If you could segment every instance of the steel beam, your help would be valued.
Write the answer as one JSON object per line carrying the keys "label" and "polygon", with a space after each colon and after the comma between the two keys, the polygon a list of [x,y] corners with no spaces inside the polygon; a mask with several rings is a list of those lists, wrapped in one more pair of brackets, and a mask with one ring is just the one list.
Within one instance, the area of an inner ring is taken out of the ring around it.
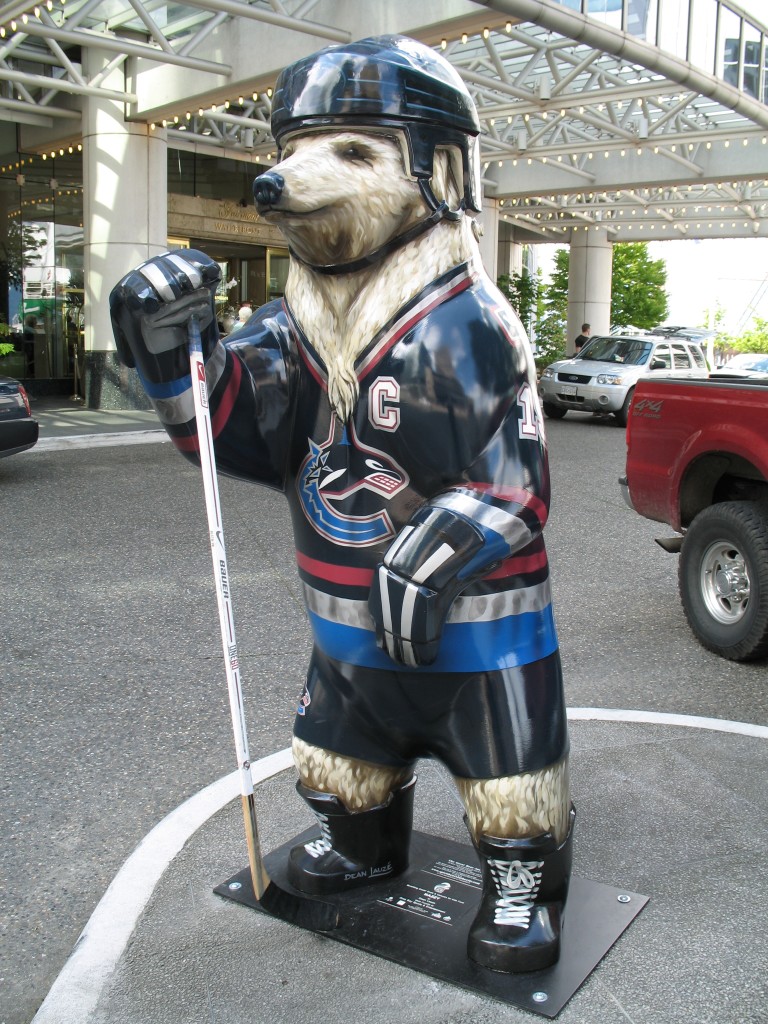
{"label": "steel beam", "polygon": [[576,42],[584,43],[596,49],[659,73],[679,84],[720,103],[763,128],[768,129],[768,106],[748,96],[713,75],[698,69],[686,61],[626,34],[612,29],[587,16],[544,0],[473,0],[479,5],[506,15],[539,25]]}
{"label": "steel beam", "polygon": [[348,31],[268,11],[237,0],[184,0],[186,5],[203,8],[208,11],[220,11],[232,16],[263,22],[287,30],[304,33],[337,42],[349,42],[352,38]]}
{"label": "steel beam", "polygon": [[198,71],[220,75],[231,75],[232,69],[230,65],[182,55],[152,46],[109,35],[105,35],[86,29],[69,30],[47,26],[35,21],[29,20],[20,30],[26,35],[36,36],[45,39],[52,39],[72,45],[114,51],[163,64],[170,64]]}

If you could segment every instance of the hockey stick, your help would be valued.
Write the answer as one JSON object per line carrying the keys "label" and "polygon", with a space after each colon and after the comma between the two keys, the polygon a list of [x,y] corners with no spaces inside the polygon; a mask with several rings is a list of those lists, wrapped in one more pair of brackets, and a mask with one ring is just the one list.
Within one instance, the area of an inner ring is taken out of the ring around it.
{"label": "hockey stick", "polygon": [[328,931],[338,926],[338,910],[332,904],[289,892],[279,887],[268,875],[262,857],[257,827],[256,810],[240,678],[229,577],[224,542],[210,412],[198,316],[194,315],[189,320],[188,329],[191,377],[197,428],[221,634],[228,687],[230,709],[236,750],[250,869],[254,894],[261,907],[272,915],[311,930]]}

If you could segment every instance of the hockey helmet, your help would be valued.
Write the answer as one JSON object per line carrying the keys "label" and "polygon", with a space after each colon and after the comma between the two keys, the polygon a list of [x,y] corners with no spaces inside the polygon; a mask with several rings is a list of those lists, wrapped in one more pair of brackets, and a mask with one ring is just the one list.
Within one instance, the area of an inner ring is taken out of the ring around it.
{"label": "hockey helmet", "polygon": [[407,143],[410,171],[424,189],[433,173],[434,150],[439,146],[456,146],[461,151],[464,195],[462,206],[480,212],[479,130],[480,125],[475,105],[465,85],[453,66],[431,47],[404,36],[388,35],[330,47],[301,59],[283,70],[278,79],[272,104],[271,129],[279,148],[295,133],[338,127],[378,130],[392,128],[402,132]]}

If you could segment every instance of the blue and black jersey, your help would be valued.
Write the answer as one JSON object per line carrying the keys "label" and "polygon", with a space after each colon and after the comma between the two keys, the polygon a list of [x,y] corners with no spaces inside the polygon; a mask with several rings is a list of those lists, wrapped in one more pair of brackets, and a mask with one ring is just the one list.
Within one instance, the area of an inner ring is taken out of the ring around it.
{"label": "blue and black jersey", "polygon": [[[541,677],[541,666],[526,673],[525,666],[544,663],[556,677],[547,694],[548,709],[526,696],[512,718],[534,735],[530,722],[540,714],[547,736],[542,765],[561,757],[567,745],[547,559],[542,535],[550,500],[547,454],[528,343],[510,308],[488,279],[464,264],[441,276],[397,313],[364,348],[354,364],[360,392],[349,422],[341,423],[329,403],[327,368],[284,301],[266,304],[231,340],[217,346],[207,365],[218,468],[226,474],[276,487],[285,493],[292,515],[298,569],[317,650],[309,682],[320,663],[337,665],[342,675],[362,686],[365,673],[454,679],[491,674],[503,689],[516,677],[518,688]],[[368,601],[375,570],[406,534],[415,515],[426,508],[450,510],[477,525],[484,539],[445,622],[435,662],[404,671],[378,646]],[[193,460],[198,450],[189,379],[146,386],[177,448]],[[531,768],[531,743],[509,755],[481,762],[492,776]],[[308,690],[298,719],[308,719],[313,697]],[[469,761],[469,774],[484,771]]]}

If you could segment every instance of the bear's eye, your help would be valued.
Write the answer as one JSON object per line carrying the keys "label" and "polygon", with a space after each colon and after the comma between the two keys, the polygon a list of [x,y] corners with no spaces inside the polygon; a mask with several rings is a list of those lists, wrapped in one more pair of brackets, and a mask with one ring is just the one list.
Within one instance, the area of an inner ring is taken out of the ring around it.
{"label": "bear's eye", "polygon": [[340,154],[342,158],[354,162],[362,163],[360,162],[370,163],[371,153],[369,148],[358,143],[348,143],[343,146]]}

